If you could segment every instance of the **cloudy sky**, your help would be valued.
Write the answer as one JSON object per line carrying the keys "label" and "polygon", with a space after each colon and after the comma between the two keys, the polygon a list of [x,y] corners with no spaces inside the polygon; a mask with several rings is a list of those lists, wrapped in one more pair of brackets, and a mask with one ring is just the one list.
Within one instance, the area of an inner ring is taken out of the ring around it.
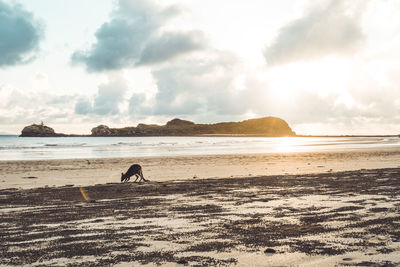
{"label": "cloudy sky", "polygon": [[203,123],[240,120],[266,116],[283,117],[298,134],[400,134],[400,126],[400,0],[236,0],[158,0],[116,0],[112,1],[80,0],[0,0],[0,133],[18,133],[25,125],[43,122],[59,132],[70,133],[90,133],[90,129],[103,123],[112,127],[135,126],[140,122],[164,124],[168,120],[177,117]]}

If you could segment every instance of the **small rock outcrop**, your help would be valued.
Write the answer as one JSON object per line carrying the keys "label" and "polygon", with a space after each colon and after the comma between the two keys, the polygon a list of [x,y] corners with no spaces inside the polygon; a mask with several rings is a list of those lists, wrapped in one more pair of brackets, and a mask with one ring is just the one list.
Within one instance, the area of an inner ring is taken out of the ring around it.
{"label": "small rock outcrop", "polygon": [[104,125],[99,125],[91,130],[92,136],[111,136],[113,132],[112,131],[108,126]]}
{"label": "small rock outcrop", "polygon": [[190,121],[180,119],[176,118],[172,120],[167,122],[166,125],[168,127],[180,127],[191,126],[195,125],[195,123]]}
{"label": "small rock outcrop", "polygon": [[24,127],[22,131],[20,136],[23,137],[54,137],[65,136],[62,134],[55,133],[54,129],[50,127],[46,126],[42,123],[40,124],[34,124]]}

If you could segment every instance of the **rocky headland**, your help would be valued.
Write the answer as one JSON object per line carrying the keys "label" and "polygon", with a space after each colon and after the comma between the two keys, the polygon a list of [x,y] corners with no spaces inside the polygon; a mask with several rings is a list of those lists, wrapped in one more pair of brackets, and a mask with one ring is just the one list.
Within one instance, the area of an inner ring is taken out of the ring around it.
{"label": "rocky headland", "polygon": [[[110,128],[105,125],[100,125],[91,129],[91,135],[86,136],[142,136],[188,136],[211,135],[230,135],[237,136],[246,135],[275,137],[288,136],[296,136],[295,132],[290,127],[287,122],[282,119],[275,117],[266,117],[262,118],[245,120],[240,122],[224,122],[212,124],[197,124],[190,121],[179,119],[175,119],[168,121],[165,125],[147,124],[140,123],[136,127]],[[22,130],[21,137],[47,137],[72,136],[70,135],[56,133],[53,129],[42,124],[40,125],[32,124],[34,125],[27,126]]]}

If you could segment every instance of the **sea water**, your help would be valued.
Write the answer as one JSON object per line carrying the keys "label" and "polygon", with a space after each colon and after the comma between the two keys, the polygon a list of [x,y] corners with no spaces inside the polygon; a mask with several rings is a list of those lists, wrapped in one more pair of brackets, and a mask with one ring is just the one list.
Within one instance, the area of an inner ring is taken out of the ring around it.
{"label": "sea water", "polygon": [[19,137],[15,135],[0,135],[0,160],[30,160],[53,159],[92,158],[140,157],[145,156],[171,156],[225,154],[246,153],[273,153],[342,150],[364,149],[390,147],[400,148],[400,137],[282,137],[278,138],[256,137]]}

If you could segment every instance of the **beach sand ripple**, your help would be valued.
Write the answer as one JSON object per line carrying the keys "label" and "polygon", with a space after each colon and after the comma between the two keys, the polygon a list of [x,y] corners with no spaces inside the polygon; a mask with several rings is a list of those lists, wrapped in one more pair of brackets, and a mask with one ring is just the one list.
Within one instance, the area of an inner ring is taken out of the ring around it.
{"label": "beach sand ripple", "polygon": [[280,265],[349,266],[360,265],[387,266],[400,264],[400,168],[392,168],[313,174],[285,175],[239,178],[201,179],[178,181],[121,184],[117,183],[103,184],[85,187],[85,194],[91,199],[85,200],[79,187],[71,186],[0,190],[0,265],[67,265],[102,266],[128,263],[132,264],[169,265],[232,265],[275,266]]}

